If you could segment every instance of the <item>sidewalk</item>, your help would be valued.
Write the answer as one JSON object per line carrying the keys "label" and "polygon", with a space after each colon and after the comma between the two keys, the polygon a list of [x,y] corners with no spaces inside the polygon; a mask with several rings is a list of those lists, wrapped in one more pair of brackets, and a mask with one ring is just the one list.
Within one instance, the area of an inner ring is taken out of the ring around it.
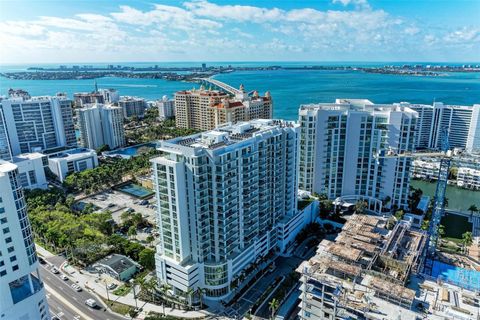
{"label": "sidewalk", "polygon": [[[99,276],[87,273],[84,271],[80,271],[74,267],[66,263],[61,266],[61,268],[64,272],[69,274],[78,284],[93,293],[107,300],[107,290],[104,281],[105,277],[100,275]],[[205,318],[212,315],[206,311],[189,311],[165,307],[165,314],[168,315],[178,317],[195,319],[196,318]],[[133,289],[126,296],[118,296],[112,293],[112,291],[108,291],[108,298],[113,301],[134,307],[136,306],[133,294]],[[164,308],[160,305],[157,305],[137,299],[137,305],[143,309],[144,317],[149,312],[163,313]],[[137,294],[140,290],[137,285],[134,290]]]}
{"label": "sidewalk", "polygon": [[37,254],[41,256],[41,257],[48,258],[49,258],[56,256],[49,251],[45,249],[37,244],[35,244]]}

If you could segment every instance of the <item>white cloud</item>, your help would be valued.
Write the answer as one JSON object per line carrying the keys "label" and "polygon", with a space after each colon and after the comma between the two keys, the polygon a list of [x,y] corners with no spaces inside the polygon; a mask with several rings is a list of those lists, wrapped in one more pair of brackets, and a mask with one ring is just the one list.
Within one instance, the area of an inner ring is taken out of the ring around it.
{"label": "white cloud", "polygon": [[464,27],[464,28],[456,30],[445,35],[444,40],[449,43],[469,43],[476,42],[480,41],[480,28],[470,28]]}
{"label": "white cloud", "polygon": [[[0,40],[5,53],[0,56],[1,60],[12,61],[27,56],[26,47],[33,53],[37,48],[47,58],[57,62],[66,61],[96,59],[105,61],[112,58],[118,61],[145,59],[208,60],[233,60],[237,59],[266,60],[288,58],[321,60],[347,56],[352,60],[393,55],[402,50],[402,56],[420,54],[425,47],[460,47],[478,49],[480,41],[480,26],[443,31],[435,26],[422,27],[407,18],[394,16],[383,10],[370,7],[365,0],[335,0],[331,2],[343,5],[333,10],[320,10],[306,7],[287,10],[283,8],[240,5],[222,5],[204,0],[189,1],[179,5],[154,4],[148,9],[140,10],[132,6],[121,5],[113,12],[102,14],[82,12],[69,17],[43,16],[27,21],[0,21]],[[30,60],[41,59],[31,55]]]}

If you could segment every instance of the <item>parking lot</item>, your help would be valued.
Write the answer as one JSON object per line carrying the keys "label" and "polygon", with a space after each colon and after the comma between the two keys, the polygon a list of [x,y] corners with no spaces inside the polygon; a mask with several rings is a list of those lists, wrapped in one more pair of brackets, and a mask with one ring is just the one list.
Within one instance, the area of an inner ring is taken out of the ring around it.
{"label": "parking lot", "polygon": [[121,223],[121,214],[127,210],[134,211],[140,213],[151,223],[155,225],[156,221],[155,216],[156,208],[155,197],[145,200],[141,200],[121,192],[113,190],[108,190],[81,200],[83,203],[90,203],[100,208],[98,211],[110,210],[113,220],[117,223]]}

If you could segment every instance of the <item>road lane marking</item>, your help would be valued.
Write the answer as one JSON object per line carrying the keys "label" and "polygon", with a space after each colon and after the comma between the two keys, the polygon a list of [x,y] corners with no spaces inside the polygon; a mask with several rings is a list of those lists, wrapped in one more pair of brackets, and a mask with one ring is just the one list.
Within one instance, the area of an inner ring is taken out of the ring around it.
{"label": "road lane marking", "polygon": [[45,289],[51,293],[53,295],[65,305],[69,306],[69,308],[87,320],[95,320],[86,315],[82,312],[76,307],[70,303],[61,295],[52,288],[46,284],[44,282],[44,285]]}

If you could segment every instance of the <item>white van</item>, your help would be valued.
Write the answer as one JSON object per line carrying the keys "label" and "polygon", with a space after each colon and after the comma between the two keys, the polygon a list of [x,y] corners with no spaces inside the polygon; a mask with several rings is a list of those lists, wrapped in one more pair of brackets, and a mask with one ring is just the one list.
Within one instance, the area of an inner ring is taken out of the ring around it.
{"label": "white van", "polygon": [[95,308],[97,305],[96,301],[93,299],[87,299],[85,302],[86,305],[92,308]]}

